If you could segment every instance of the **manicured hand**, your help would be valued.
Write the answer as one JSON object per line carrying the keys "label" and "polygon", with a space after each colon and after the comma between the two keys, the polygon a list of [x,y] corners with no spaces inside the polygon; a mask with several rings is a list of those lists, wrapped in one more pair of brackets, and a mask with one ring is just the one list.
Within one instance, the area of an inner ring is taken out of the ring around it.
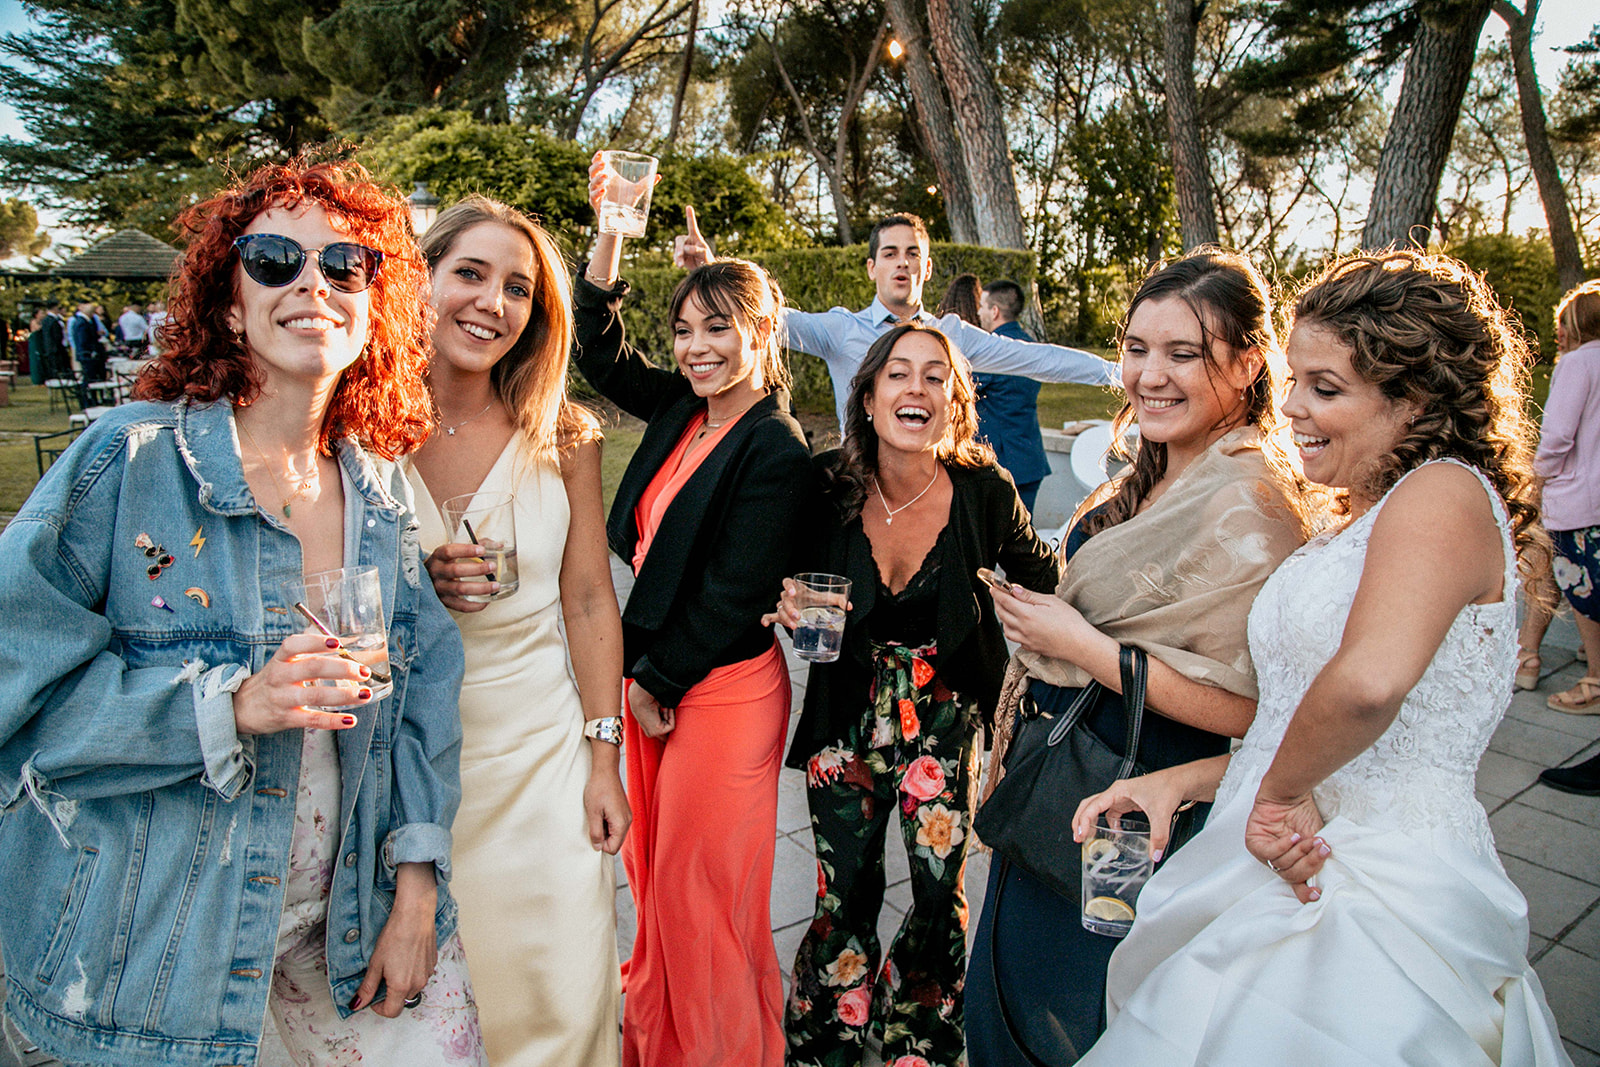
{"label": "manicured hand", "polygon": [[482,547],[473,544],[447,543],[436,548],[426,560],[425,565],[441,602],[453,610],[470,613],[484,610],[489,603],[465,600],[466,595],[488,595],[499,590],[499,583],[486,578],[493,570],[493,564],[481,557]]}
{"label": "manicured hand", "polygon": [[[783,589],[774,612],[763,615],[760,621],[762,626],[770,626],[774,624],[780,624],[792,631],[800,625],[799,586],[793,579],[785,578],[783,582]],[[848,612],[854,605],[849,601],[844,599],[842,606]]]}
{"label": "manicured hand", "polygon": [[1082,842],[1094,833],[1099,815],[1106,815],[1111,826],[1118,827],[1120,816],[1136,811],[1143,812],[1151,827],[1150,839],[1153,860],[1159,861],[1168,844],[1173,817],[1178,809],[1186,800],[1184,784],[1177,768],[1170,768],[1149,774],[1115,781],[1110,787],[1081,801],[1072,820],[1074,841]]}
{"label": "manicured hand", "polygon": [[[433,863],[405,863],[398,868],[394,908],[377,941],[364,978],[351,1005],[352,1010],[359,1010],[371,1004],[375,1013],[390,1018],[398,1018],[407,1000],[423,990],[432,976],[437,963],[437,940],[435,922],[437,889]],[[386,987],[384,1000],[372,1002],[381,982]]]}
{"label": "manicured hand", "polygon": [[688,270],[692,270],[711,262],[715,256],[710,241],[703,236],[698,228],[696,214],[693,206],[686,206],[686,216],[687,234],[674,236],[673,261],[675,266]]}
{"label": "manicured hand", "polygon": [[646,736],[663,742],[675,727],[673,710],[662,706],[656,698],[636,682],[630,682],[627,691],[628,708]]}
{"label": "manicured hand", "polygon": [[[339,647],[338,640],[318,633],[302,633],[286,638],[261,670],[244,681],[232,698],[237,733],[241,735],[265,735],[298,728],[341,730],[357,725],[355,714],[309,710],[305,705],[311,701],[319,706],[358,705],[371,701],[370,670],[364,665],[338,656],[333,650]],[[341,681],[360,683],[353,687],[313,683]]]}
{"label": "manicured hand", "polygon": [[603,770],[599,767],[592,769],[584,793],[584,803],[590,840],[594,849],[613,855],[619,852],[631,825],[631,809],[620,777],[614,768]]}
{"label": "manicured hand", "polygon": [[1099,635],[1077,609],[1056,596],[1038,593],[1018,586],[1011,586],[1009,591],[989,588],[997,616],[1008,639],[1029,651],[1076,662],[1075,654],[1087,637]]}
{"label": "manicured hand", "polygon": [[1270,867],[1291,886],[1298,900],[1304,905],[1320,898],[1321,890],[1308,885],[1308,880],[1318,872],[1332,852],[1324,840],[1317,836],[1325,823],[1311,795],[1285,799],[1270,798],[1258,793],[1245,828],[1245,845],[1250,854]]}

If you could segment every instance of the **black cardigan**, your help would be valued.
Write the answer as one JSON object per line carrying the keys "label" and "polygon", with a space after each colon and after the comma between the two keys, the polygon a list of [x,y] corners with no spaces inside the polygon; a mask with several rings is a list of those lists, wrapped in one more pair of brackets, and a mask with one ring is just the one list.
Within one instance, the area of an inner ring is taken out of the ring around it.
{"label": "black cardigan", "polygon": [[[951,689],[977,701],[986,722],[991,718],[1009,654],[989,591],[975,573],[979,567],[1004,566],[1007,580],[1038,592],[1053,593],[1060,578],[1059,560],[1033,529],[1009,475],[994,465],[978,468],[945,465],[953,488],[948,527],[947,551],[940,569],[936,635],[939,675]],[[832,663],[811,665],[802,716],[788,756],[788,766],[802,768],[813,754],[845,737],[850,725],[864,714],[872,675],[870,643],[865,622],[875,603],[880,576],[864,536],[850,536],[860,528],[860,516],[845,522],[834,503],[821,508],[828,520],[815,539],[807,568],[851,578],[851,603],[840,658]],[[819,475],[823,475],[842,458],[837,450],[816,457]]]}
{"label": "black cardigan", "polygon": [[[783,578],[792,572],[794,548],[803,517],[814,510],[817,498],[809,450],[799,425],[789,412],[788,394],[780,388],[759,401],[731,427],[670,503],[637,578],[623,615],[625,672],[669,708],[714,668],[758,656],[772,644],[772,634],[758,620],[777,603]],[[640,537],[635,515],[640,498],[695,416],[707,408],[682,375],[656,366],[626,342],[618,308],[627,290],[626,282],[606,292],[579,275],[574,285],[576,362],[587,381],[621,408],[649,423],[620,483],[607,523],[608,546],[630,566]]]}

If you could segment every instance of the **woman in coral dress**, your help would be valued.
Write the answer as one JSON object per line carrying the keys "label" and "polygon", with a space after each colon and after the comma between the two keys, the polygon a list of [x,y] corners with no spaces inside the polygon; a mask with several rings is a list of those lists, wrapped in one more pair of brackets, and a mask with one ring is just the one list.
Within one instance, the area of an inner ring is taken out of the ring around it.
{"label": "woman in coral dress", "polygon": [[[596,389],[648,425],[619,485],[607,528],[610,547],[637,575],[623,618],[629,716],[626,725],[628,791],[636,823],[625,856],[639,926],[627,972],[622,1061],[628,1067],[781,1067],[784,1056],[781,977],[770,925],[770,890],[775,848],[778,777],[791,697],[787,668],[770,628],[761,625],[762,611],[776,599],[811,498],[811,460],[800,428],[789,412],[787,374],[776,339],[778,289],[755,264],[726,259],[698,267],[681,283],[668,306],[678,370],[656,366],[626,342],[618,309],[627,286],[618,279],[618,238],[605,234],[576,286],[575,309],[579,368]],[[590,173],[592,202],[618,177],[597,160]]]}

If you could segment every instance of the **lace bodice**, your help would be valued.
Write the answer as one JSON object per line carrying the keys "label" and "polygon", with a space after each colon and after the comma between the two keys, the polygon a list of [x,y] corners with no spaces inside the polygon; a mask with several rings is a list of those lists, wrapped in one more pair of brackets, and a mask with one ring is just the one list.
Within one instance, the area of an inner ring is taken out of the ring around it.
{"label": "lace bodice", "polygon": [[[1489,492],[1506,551],[1505,594],[1500,602],[1463,607],[1419,682],[1406,697],[1396,719],[1372,746],[1330,776],[1314,792],[1325,820],[1341,815],[1363,824],[1404,828],[1426,838],[1429,831],[1444,831],[1480,853],[1493,852],[1487,818],[1473,791],[1477,765],[1509,702],[1516,659],[1515,562],[1507,516],[1501,500],[1480,472],[1474,470]],[[1303,694],[1338,648],[1363,569],[1369,536],[1386,497],[1343,530],[1313,540],[1285,561],[1262,587],[1249,616],[1248,636],[1261,690],[1256,717],[1232,762],[1217,797],[1219,808],[1247,787],[1252,795],[1272,760]]]}

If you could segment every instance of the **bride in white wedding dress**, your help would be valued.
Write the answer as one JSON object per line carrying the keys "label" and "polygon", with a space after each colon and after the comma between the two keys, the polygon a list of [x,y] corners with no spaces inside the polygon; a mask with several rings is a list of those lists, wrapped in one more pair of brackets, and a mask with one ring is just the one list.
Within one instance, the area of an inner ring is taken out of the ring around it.
{"label": "bride in white wedding dress", "polygon": [[1309,480],[1347,491],[1348,522],[1293,554],[1263,586],[1249,618],[1249,643],[1261,685],[1257,715],[1238,753],[1123,782],[1083,803],[1074,821],[1080,836],[1100,812],[1143,810],[1161,827],[1182,800],[1216,798],[1209,822],[1144,888],[1133,930],[1111,959],[1107,1031],[1080,1063],[1092,1067],[1139,1065],[1569,1065],[1538,980],[1527,961],[1527,903],[1501,868],[1473,782],[1477,764],[1510,699],[1516,659],[1516,551],[1535,544],[1531,443],[1519,386],[1527,350],[1482,280],[1446,257],[1398,252],[1337,262],[1298,298],[1288,352],[1293,388],[1284,406]]}

